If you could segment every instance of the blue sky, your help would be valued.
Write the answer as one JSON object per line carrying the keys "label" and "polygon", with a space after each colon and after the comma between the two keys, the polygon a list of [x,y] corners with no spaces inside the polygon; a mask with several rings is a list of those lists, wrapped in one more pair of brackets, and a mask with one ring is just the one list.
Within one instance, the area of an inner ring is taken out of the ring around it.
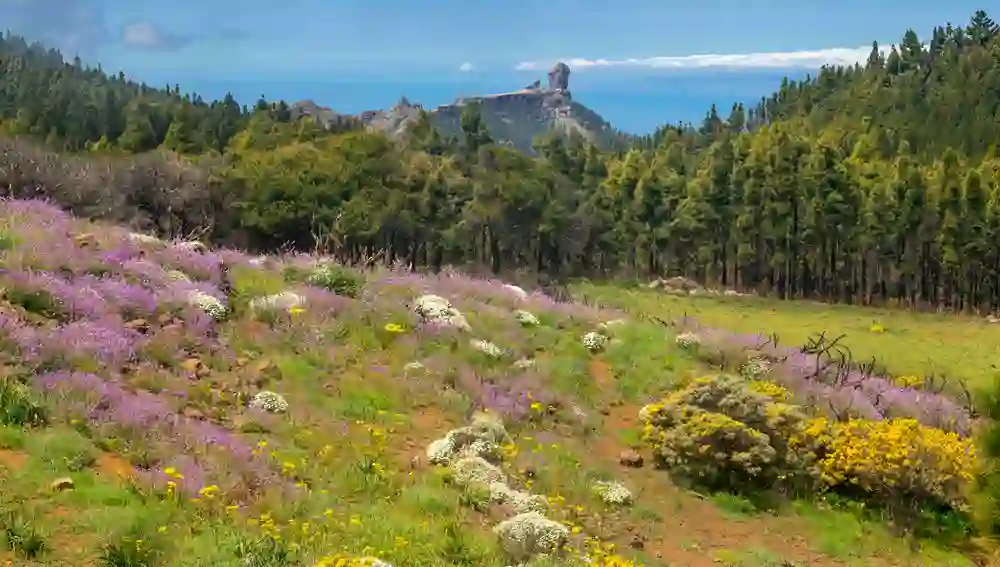
{"label": "blue sky", "polygon": [[811,0],[637,0],[618,2],[586,0],[304,0],[171,0],[0,0],[0,21],[11,30],[62,48],[66,55],[80,54],[87,62],[101,62],[106,71],[123,71],[153,84],[178,83],[215,92],[222,81],[272,86],[269,96],[293,97],[281,91],[280,84],[361,83],[449,83],[464,88],[488,88],[504,84],[513,89],[538,77],[558,58],[570,62],[576,80],[597,89],[603,83],[621,84],[639,75],[665,82],[678,74],[801,73],[825,63],[849,62],[865,56],[872,40],[891,44],[910,26],[924,37],[934,25],[950,21],[962,25],[983,2],[924,0],[840,0],[834,3]]}

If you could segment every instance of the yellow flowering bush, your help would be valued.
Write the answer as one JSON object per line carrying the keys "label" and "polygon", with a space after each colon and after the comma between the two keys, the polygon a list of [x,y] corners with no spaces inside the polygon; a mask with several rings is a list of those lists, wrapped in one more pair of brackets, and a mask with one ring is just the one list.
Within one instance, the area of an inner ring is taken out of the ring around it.
{"label": "yellow flowering bush", "polygon": [[775,398],[787,398],[787,390],[766,382],[748,382],[736,376],[718,375],[695,379],[657,403],[644,408],[643,415],[645,421],[644,438],[654,449],[654,454],[661,464],[692,479],[714,487],[739,490],[755,487],[764,488],[773,486],[780,481],[786,485],[813,484],[817,476],[812,453],[792,450],[787,443],[807,422],[807,416],[796,406],[779,402]]}
{"label": "yellow flowering bush", "polygon": [[773,382],[765,380],[749,380],[747,386],[750,390],[764,395],[778,402],[785,402],[791,399],[792,395],[789,390]]}
{"label": "yellow flowering bush", "polygon": [[817,418],[810,421],[792,442],[794,446],[816,451],[821,478],[825,486],[850,492],[857,491],[878,502],[888,504],[908,502],[915,506],[938,505],[964,510],[968,490],[977,469],[977,457],[972,440],[941,430],[925,426],[912,419],[893,419],[878,421],[855,419],[845,422],[831,422],[824,418]]}
{"label": "yellow flowering bush", "polygon": [[756,481],[775,478],[777,453],[770,444],[768,436],[740,422],[720,413],[706,411],[692,406],[686,405],[673,408],[678,421],[672,426],[665,428],[652,428],[652,435],[646,438],[653,446],[653,453],[657,463],[684,477],[713,488],[726,488],[739,489],[758,485]]}

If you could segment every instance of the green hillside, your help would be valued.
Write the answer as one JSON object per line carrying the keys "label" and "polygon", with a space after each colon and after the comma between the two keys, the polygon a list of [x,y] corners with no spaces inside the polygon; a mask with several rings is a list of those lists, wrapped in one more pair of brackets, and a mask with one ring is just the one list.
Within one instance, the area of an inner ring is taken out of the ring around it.
{"label": "green hillside", "polygon": [[606,151],[580,137],[543,136],[533,156],[496,142],[487,117],[468,104],[446,136],[422,113],[399,139],[365,128],[362,121],[297,119],[285,103],[217,101],[129,82],[9,35],[0,42],[0,478],[0,561],[17,566],[174,567],[529,566],[960,566],[997,564],[1000,532],[996,313],[1000,307],[1000,158],[996,157],[1000,32],[979,12],[968,26],[938,28],[928,42],[909,31],[896,49],[855,68],[826,69],[804,83],[787,82],[754,108],[735,107],[725,121],[712,109],[698,128],[666,128],[624,150]]}

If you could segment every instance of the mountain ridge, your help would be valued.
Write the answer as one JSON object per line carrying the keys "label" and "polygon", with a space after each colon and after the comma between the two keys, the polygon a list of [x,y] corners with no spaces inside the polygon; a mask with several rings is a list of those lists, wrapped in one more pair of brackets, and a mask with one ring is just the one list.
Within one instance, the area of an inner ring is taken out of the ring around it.
{"label": "mountain ridge", "polygon": [[459,136],[462,110],[469,104],[479,104],[482,116],[490,134],[499,142],[533,154],[532,143],[537,136],[554,131],[569,137],[578,136],[604,149],[611,148],[628,137],[616,129],[595,111],[573,100],[569,85],[570,67],[560,61],[548,72],[548,83],[544,88],[539,80],[514,91],[489,94],[457,97],[453,103],[440,105],[432,109],[425,109],[422,104],[410,102],[406,96],[401,97],[397,104],[387,110],[369,110],[353,116],[340,114],[329,107],[321,106],[310,99],[304,99],[289,105],[293,118],[311,116],[327,128],[348,117],[359,120],[369,129],[384,133],[396,139],[403,135],[422,113],[426,112],[434,125],[443,136]]}

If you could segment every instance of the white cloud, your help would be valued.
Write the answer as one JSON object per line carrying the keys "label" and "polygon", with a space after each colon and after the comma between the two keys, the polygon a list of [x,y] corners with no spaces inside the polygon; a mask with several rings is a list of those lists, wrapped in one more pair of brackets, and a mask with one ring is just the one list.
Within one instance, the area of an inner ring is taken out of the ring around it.
{"label": "white cloud", "polygon": [[146,49],[150,49],[161,48],[173,43],[172,39],[159,30],[155,25],[148,21],[144,21],[126,25],[122,32],[122,42],[129,46]]}
{"label": "white cloud", "polygon": [[[665,56],[616,60],[571,58],[562,60],[574,70],[593,68],[610,68],[635,67],[671,70],[717,68],[744,69],[765,69],[818,68],[824,65],[851,65],[865,62],[871,51],[871,45],[854,48],[834,48],[785,52],[730,54],[707,54],[680,56]],[[514,69],[521,71],[536,71],[550,68],[556,61],[548,62],[520,62]],[[887,54],[889,47],[880,45],[880,51]]]}
{"label": "white cloud", "polygon": [[470,62],[465,62],[460,65],[459,70],[459,71],[464,72],[468,72],[472,71],[474,67],[472,63]]}

